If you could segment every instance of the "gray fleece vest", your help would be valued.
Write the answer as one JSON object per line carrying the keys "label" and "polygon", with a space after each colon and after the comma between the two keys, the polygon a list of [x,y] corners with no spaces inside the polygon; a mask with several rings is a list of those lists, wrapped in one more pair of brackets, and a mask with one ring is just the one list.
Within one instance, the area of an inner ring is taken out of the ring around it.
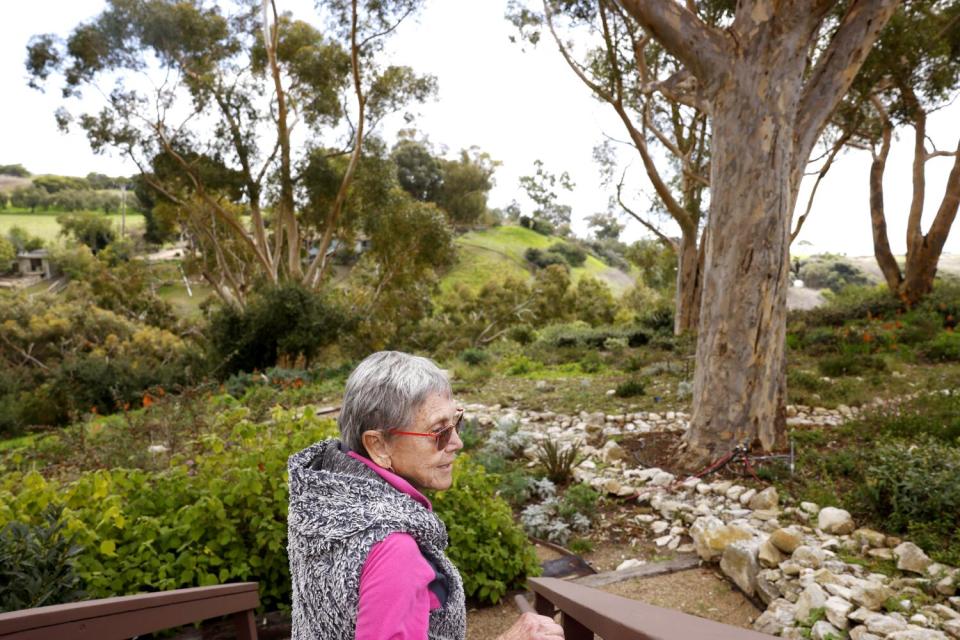
{"label": "gray fleece vest", "polygon": [[444,605],[430,613],[429,638],[437,640],[463,640],[465,636],[465,598],[460,574],[444,553],[448,540],[444,524],[433,512],[393,487],[361,462],[348,456],[338,441],[328,440],[314,445],[290,457],[288,462],[290,497],[288,517],[288,548],[292,586],[292,640],[351,640],[355,634],[361,571],[371,548],[393,532],[406,532],[415,539],[423,555],[436,570],[447,596]]}

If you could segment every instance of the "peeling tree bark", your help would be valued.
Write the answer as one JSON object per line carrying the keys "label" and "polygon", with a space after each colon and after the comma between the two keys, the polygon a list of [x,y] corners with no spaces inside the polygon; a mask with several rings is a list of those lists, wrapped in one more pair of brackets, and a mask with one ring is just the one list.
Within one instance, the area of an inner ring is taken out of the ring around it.
{"label": "peeling tree bark", "polygon": [[848,89],[874,41],[898,4],[898,0],[853,0],[829,44],[808,75],[806,61],[831,2],[748,0],[738,1],[734,23],[722,32],[706,26],[695,14],[671,0],[618,0],[661,44],[693,73],[711,103],[713,122],[711,190],[691,426],[685,438],[687,449],[683,463],[692,469],[722,456],[738,444],[759,441],[768,451],[782,438],[785,424],[785,330],[790,224],[802,171],[831,113]]}

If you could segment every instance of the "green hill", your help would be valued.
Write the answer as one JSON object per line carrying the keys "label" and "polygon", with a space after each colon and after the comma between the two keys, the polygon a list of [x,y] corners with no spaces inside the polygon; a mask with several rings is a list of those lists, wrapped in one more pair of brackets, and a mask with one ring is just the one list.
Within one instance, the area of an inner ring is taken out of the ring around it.
{"label": "green hill", "polygon": [[[472,288],[478,288],[488,281],[512,276],[523,279],[533,277],[524,256],[525,251],[530,248],[545,250],[560,240],[555,237],[547,237],[520,226],[502,226],[480,231],[469,232],[457,238],[458,262],[441,280],[441,290],[446,293],[462,283]],[[615,295],[620,296],[634,285],[635,275],[608,266],[590,254],[582,267],[572,269],[571,274],[574,282],[587,275],[606,281]]]}

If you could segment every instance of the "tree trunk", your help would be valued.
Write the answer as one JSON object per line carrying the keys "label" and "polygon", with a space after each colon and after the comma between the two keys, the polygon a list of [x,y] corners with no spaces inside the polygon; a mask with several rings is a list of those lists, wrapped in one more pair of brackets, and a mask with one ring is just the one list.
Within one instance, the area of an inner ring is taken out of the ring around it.
{"label": "tree trunk", "polygon": [[960,207],[960,144],[959,142],[954,157],[954,164],[948,178],[946,188],[937,213],[928,231],[916,245],[913,252],[908,256],[900,292],[903,299],[910,305],[917,303],[932,290],[939,260],[945,243]]}
{"label": "tree trunk", "polygon": [[674,332],[676,336],[697,329],[698,323],[701,299],[704,252],[698,245],[696,236],[684,233],[678,251],[678,264],[675,305],[675,317]]}
{"label": "tree trunk", "polygon": [[[765,450],[773,447],[785,423],[785,353],[786,293],[789,281],[788,256],[790,225],[795,197],[791,176],[795,151],[793,118],[800,90],[804,59],[802,50],[790,53],[785,43],[768,43],[766,50],[747,52],[717,96],[714,111],[711,182],[711,212],[707,223],[706,252],[694,391],[695,403],[690,428],[685,437],[687,448],[684,463],[693,467],[718,458],[738,444],[751,444],[758,437]],[[756,78],[765,77],[758,86]]]}

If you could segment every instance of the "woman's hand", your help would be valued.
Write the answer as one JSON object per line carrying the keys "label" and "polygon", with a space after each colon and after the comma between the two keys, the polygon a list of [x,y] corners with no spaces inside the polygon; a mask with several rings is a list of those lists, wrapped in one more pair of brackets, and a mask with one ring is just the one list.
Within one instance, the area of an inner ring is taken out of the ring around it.
{"label": "woman's hand", "polygon": [[533,613],[529,612],[522,614],[514,625],[503,634],[496,640],[563,640],[564,636],[562,627],[551,618]]}

